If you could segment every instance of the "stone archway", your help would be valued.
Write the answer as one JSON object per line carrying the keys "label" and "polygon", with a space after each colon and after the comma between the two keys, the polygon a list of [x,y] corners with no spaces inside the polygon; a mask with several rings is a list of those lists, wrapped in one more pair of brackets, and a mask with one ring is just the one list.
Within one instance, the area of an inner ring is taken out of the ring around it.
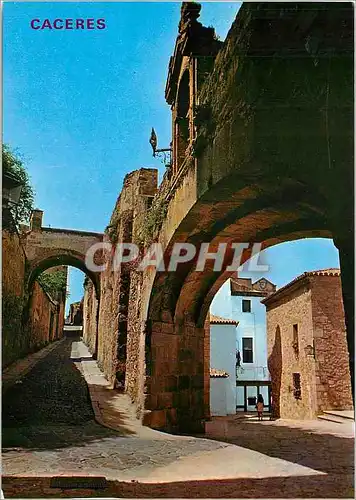
{"label": "stone archway", "polygon": [[[215,272],[212,267],[213,261],[208,261],[204,272],[195,271],[194,263],[182,269],[180,273],[157,273],[152,287],[146,331],[145,381],[142,390],[145,395],[145,421],[149,426],[184,432],[197,432],[203,430],[203,421],[206,415],[206,407],[204,396],[208,366],[207,362],[206,331],[203,326],[213,297],[222,284],[232,273],[227,271]],[[285,217],[281,211],[278,225],[273,225],[263,232],[269,239],[262,240],[264,249],[284,241],[312,237],[330,237],[330,232],[326,230],[325,225],[318,226],[319,221],[315,220],[315,226],[310,222],[304,226],[303,219],[290,226],[288,220],[283,223]],[[212,249],[217,249],[217,245],[225,240],[224,230],[212,237]],[[243,255],[242,262],[246,262],[252,253],[248,248]],[[291,232],[285,232],[287,227],[295,229]],[[225,263],[225,267],[230,263],[228,258]],[[260,241],[256,234],[256,241]]]}
{"label": "stone archway", "polygon": [[100,299],[100,274],[92,271],[88,269],[85,263],[85,256],[73,250],[69,251],[65,249],[58,249],[47,254],[45,258],[39,258],[29,262],[28,264],[26,276],[26,287],[29,293],[34,282],[42,272],[50,268],[62,265],[74,267],[80,270],[89,277],[93,283],[95,290],[97,299]]}
{"label": "stone archway", "polygon": [[[212,66],[197,82],[197,88],[190,97],[190,126],[193,133],[181,170],[172,177],[166,218],[159,235],[168,259],[175,242],[188,242],[200,247],[203,242],[210,242],[210,251],[216,251],[221,243],[263,243],[263,249],[283,241],[311,236],[331,236],[339,251],[351,371],[353,375],[354,340],[353,327],[353,196],[350,187],[353,183],[353,46],[352,9],[343,5],[324,6],[314,4],[312,13],[301,4],[291,9],[275,4],[243,4],[223,44],[218,47],[211,46]],[[192,263],[185,263],[174,273],[159,272],[147,276],[146,296],[149,304],[146,319],[146,373],[137,392],[145,394],[146,422],[153,427],[199,430],[203,416],[204,321],[214,290],[224,278],[224,274],[215,272],[210,262],[202,273],[196,272]],[[175,50],[171,60],[166,89],[167,102],[172,105],[181,73],[187,64],[199,68],[203,47],[200,37],[214,38],[212,34],[197,21],[199,10],[184,4]],[[319,41],[311,50],[311,39]],[[178,138],[173,136],[173,150]]]}
{"label": "stone archway", "polygon": [[25,325],[28,321],[31,308],[32,292],[35,281],[39,277],[41,273],[53,267],[62,266],[70,266],[80,270],[92,281],[95,292],[96,306],[96,320],[95,345],[93,349],[93,357],[96,358],[98,350],[99,335],[98,334],[100,303],[100,273],[96,273],[88,269],[85,263],[85,256],[77,252],[63,249],[58,249],[49,254],[43,259],[37,259],[29,263],[27,268],[25,288],[27,297],[27,299],[23,314],[23,322]]}

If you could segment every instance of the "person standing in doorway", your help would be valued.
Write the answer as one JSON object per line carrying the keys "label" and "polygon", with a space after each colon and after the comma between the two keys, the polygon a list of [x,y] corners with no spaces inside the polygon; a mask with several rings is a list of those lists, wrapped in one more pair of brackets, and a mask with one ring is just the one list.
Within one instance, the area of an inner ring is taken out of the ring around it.
{"label": "person standing in doorway", "polygon": [[256,407],[258,416],[258,420],[261,421],[263,420],[263,416],[264,402],[263,396],[260,394],[258,394]]}

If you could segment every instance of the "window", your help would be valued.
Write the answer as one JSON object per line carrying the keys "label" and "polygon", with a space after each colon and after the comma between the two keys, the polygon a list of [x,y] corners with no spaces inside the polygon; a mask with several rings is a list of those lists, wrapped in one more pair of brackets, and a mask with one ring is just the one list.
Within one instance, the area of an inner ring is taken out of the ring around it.
{"label": "window", "polygon": [[242,302],[242,312],[251,312],[251,302],[252,301],[248,300],[243,299]]}
{"label": "window", "polygon": [[294,397],[295,399],[300,400],[301,398],[301,382],[300,373],[293,373],[293,389]]}
{"label": "window", "polygon": [[244,364],[245,363],[253,363],[253,339],[251,338],[242,338],[243,359]]}
{"label": "window", "polygon": [[293,337],[292,346],[294,350],[296,357],[300,356],[299,355],[299,347],[298,328],[298,324],[294,324],[293,327]]}

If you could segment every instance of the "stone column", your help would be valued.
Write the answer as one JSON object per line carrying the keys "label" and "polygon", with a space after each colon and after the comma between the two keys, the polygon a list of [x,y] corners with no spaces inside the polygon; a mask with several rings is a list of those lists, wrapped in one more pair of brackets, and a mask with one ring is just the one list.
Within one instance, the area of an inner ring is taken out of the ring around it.
{"label": "stone column", "polygon": [[209,421],[211,417],[210,412],[210,315],[208,310],[208,312],[204,326],[204,397],[205,419]]}
{"label": "stone column", "polygon": [[146,384],[147,395],[146,400],[146,412],[143,423],[151,427],[172,432],[189,433],[195,433],[204,432],[204,328],[198,328],[192,324],[174,325],[173,322],[153,321],[150,347],[151,353],[149,363],[149,371]]}

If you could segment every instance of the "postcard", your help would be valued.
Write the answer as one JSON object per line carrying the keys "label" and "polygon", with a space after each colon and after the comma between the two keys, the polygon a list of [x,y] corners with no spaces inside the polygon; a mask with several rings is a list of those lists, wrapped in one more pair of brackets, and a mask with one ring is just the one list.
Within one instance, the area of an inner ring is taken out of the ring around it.
{"label": "postcard", "polygon": [[13,1],[2,4],[3,48],[2,240],[2,497],[8,498],[353,498],[354,390],[354,6],[352,2],[39,2]]}

